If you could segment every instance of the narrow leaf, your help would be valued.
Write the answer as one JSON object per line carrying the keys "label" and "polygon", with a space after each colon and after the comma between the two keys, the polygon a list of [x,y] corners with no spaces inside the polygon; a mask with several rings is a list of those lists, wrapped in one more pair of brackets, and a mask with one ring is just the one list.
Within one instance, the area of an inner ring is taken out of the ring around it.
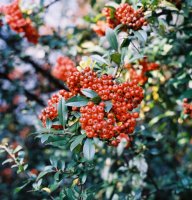
{"label": "narrow leaf", "polygon": [[98,95],[96,92],[90,89],[82,89],[81,91],[86,97],[93,98],[97,97]]}
{"label": "narrow leaf", "polygon": [[82,96],[75,96],[71,98],[66,102],[66,104],[64,105],[70,106],[81,107],[87,105],[87,103],[90,101],[88,99]]}
{"label": "narrow leaf", "polygon": [[2,165],[6,164],[7,163],[13,162],[13,159],[9,158],[10,159],[6,159],[3,163],[2,161]]}
{"label": "narrow leaf", "polygon": [[102,57],[98,55],[92,55],[91,58],[97,62],[97,63],[109,65],[106,60]]}
{"label": "narrow leaf", "polygon": [[40,172],[40,173],[37,178],[37,181],[47,174],[51,172],[53,172],[53,170],[52,169],[48,169],[50,170]]}
{"label": "narrow leaf", "polygon": [[106,35],[106,37],[108,41],[109,42],[111,47],[115,50],[117,51],[118,49],[118,43],[116,35],[114,30],[113,30],[109,28],[107,28]]}
{"label": "narrow leaf", "polygon": [[112,106],[112,102],[110,101],[105,101],[105,112],[109,112],[111,110]]}
{"label": "narrow leaf", "polygon": [[134,32],[135,36],[139,39],[138,40],[144,43],[147,41],[147,33],[143,30],[138,30],[140,31],[136,31]]}
{"label": "narrow leaf", "polygon": [[41,138],[41,143],[43,143],[47,141],[50,135],[49,134],[48,134],[41,135],[41,136],[40,140]]}
{"label": "narrow leaf", "polygon": [[95,152],[95,147],[93,143],[93,140],[89,139],[86,139],[86,140],[83,147],[83,151],[84,157],[88,160],[92,160],[94,158]]}
{"label": "narrow leaf", "polygon": [[58,105],[58,114],[60,123],[64,126],[63,127],[65,126],[68,118],[68,109],[65,101],[64,98],[61,98],[61,99]]}
{"label": "narrow leaf", "polygon": [[112,55],[110,56],[112,61],[119,65],[121,62],[121,54],[117,53],[112,53],[114,54],[110,54]]}
{"label": "narrow leaf", "polygon": [[82,135],[77,136],[73,142],[72,142],[70,146],[70,150],[73,151],[81,142],[82,144],[83,139],[87,136],[84,134]]}
{"label": "narrow leaf", "polygon": [[46,121],[46,127],[47,129],[51,129],[52,125],[52,121],[48,118]]}
{"label": "narrow leaf", "polygon": [[21,150],[22,148],[20,145],[16,147],[13,152],[14,154]]}

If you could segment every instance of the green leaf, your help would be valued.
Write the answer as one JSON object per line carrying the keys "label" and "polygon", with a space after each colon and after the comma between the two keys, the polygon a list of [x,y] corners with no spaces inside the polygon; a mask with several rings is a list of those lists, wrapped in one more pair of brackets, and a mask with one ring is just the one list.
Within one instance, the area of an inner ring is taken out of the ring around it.
{"label": "green leaf", "polygon": [[92,7],[96,4],[96,0],[91,0],[91,5]]}
{"label": "green leaf", "polygon": [[21,150],[22,148],[20,145],[16,147],[13,152],[14,154]]}
{"label": "green leaf", "polygon": [[181,101],[183,98],[192,98],[192,89],[189,89],[185,91],[180,97]]}
{"label": "green leaf", "polygon": [[165,0],[161,2],[159,6],[163,8],[167,8],[166,9],[178,11],[178,10],[175,5]]}
{"label": "green leaf", "polygon": [[86,106],[89,101],[88,99],[82,96],[75,96],[71,98],[66,102],[67,107],[68,106],[72,106],[79,107]]}
{"label": "green leaf", "polygon": [[117,35],[121,30],[121,28],[125,25],[121,24],[118,24],[120,25],[116,26],[114,30]]}
{"label": "green leaf", "polygon": [[73,133],[77,131],[80,126],[79,122],[78,121],[76,122],[68,128],[69,131]]}
{"label": "green leaf", "polygon": [[101,102],[101,97],[97,96],[98,97],[94,97],[92,100],[92,103],[93,101],[96,105],[97,104]]}
{"label": "green leaf", "polygon": [[117,53],[112,53],[114,54],[110,54],[112,55],[110,56],[112,61],[119,65],[121,62],[121,54]]}
{"label": "green leaf", "polygon": [[57,168],[58,162],[58,161],[55,157],[51,157],[50,160],[51,165],[56,168]]}
{"label": "green leaf", "polygon": [[63,172],[65,169],[65,162],[61,160],[59,162],[59,167]]}
{"label": "green leaf", "polygon": [[110,101],[105,101],[105,112],[109,112],[111,110],[112,106],[112,102]]}
{"label": "green leaf", "polygon": [[127,47],[128,47],[131,41],[131,39],[129,38],[125,38],[122,42],[120,47],[122,48]]}
{"label": "green leaf", "polygon": [[93,140],[91,139],[86,139],[86,140],[83,147],[83,151],[84,157],[88,160],[92,160],[94,158],[95,152],[95,147],[93,143]]}
{"label": "green leaf", "polygon": [[121,63],[124,63],[124,60],[127,54],[128,48],[127,47],[123,47],[121,50]]}
{"label": "green leaf", "polygon": [[40,173],[37,178],[37,181],[47,174],[53,172],[55,170],[50,169],[49,170],[40,172]]}
{"label": "green leaf", "polygon": [[83,140],[86,136],[86,134],[81,135],[77,136],[73,142],[72,142],[70,146],[70,150],[72,151],[81,143],[82,143]]}
{"label": "green leaf", "polygon": [[41,135],[40,140],[41,138],[41,143],[42,143],[46,142],[49,138],[50,135],[48,134],[43,134],[45,135]]}
{"label": "green leaf", "polygon": [[13,162],[13,159],[9,158],[10,159],[6,159],[3,163],[2,161],[2,165],[6,164],[7,163]]}
{"label": "green leaf", "polygon": [[108,41],[109,42],[111,47],[115,50],[118,51],[118,43],[116,35],[114,30],[113,30],[109,28],[107,28],[106,33],[106,37]]}
{"label": "green leaf", "polygon": [[118,156],[121,156],[127,144],[127,143],[126,139],[122,139],[117,148],[117,152]]}
{"label": "green leaf", "polygon": [[135,36],[139,39],[138,40],[144,43],[147,41],[147,33],[143,30],[138,30],[140,31],[136,31],[134,32]]}
{"label": "green leaf", "polygon": [[47,120],[46,118],[46,127],[47,129],[51,129],[52,125],[52,121],[48,118]]}
{"label": "green leaf", "polygon": [[92,55],[91,58],[97,62],[97,63],[109,65],[109,63],[102,57],[98,55]]}
{"label": "green leaf", "polygon": [[175,115],[175,113],[171,111],[167,111],[163,114],[161,114],[155,117],[149,122],[149,126],[153,126],[155,124],[160,120],[166,117],[171,117]]}
{"label": "green leaf", "polygon": [[0,153],[4,153],[6,151],[4,149],[0,149]]}
{"label": "green leaf", "polygon": [[15,188],[14,192],[15,194],[19,192],[28,185],[31,181],[26,182],[24,185],[23,185],[19,187]]}
{"label": "green leaf", "polygon": [[98,95],[96,92],[90,89],[82,89],[81,91],[86,97],[93,98],[97,97]]}
{"label": "green leaf", "polygon": [[131,63],[135,61],[144,57],[145,56],[141,54],[138,54],[134,55],[130,60],[129,58],[129,63]]}
{"label": "green leaf", "polygon": [[58,109],[58,114],[59,120],[61,124],[62,126],[63,124],[63,128],[65,126],[68,118],[68,109],[66,105],[66,103],[64,99],[65,98],[61,98],[60,102],[59,100]]}

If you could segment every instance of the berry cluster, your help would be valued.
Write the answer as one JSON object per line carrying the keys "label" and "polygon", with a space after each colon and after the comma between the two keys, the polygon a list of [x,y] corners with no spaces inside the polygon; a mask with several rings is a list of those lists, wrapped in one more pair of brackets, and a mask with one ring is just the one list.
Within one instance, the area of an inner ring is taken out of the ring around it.
{"label": "berry cluster", "polygon": [[120,24],[120,21],[115,17],[116,13],[115,9],[110,8],[106,7],[107,8],[104,8],[102,12],[106,18],[106,22],[108,26],[109,27],[113,29],[118,25]]}
{"label": "berry cluster", "polygon": [[186,114],[190,116],[192,119],[192,104],[188,103],[188,99],[184,98],[186,99],[183,99],[183,102],[184,114]]}
{"label": "berry cluster", "polygon": [[159,64],[152,62],[148,62],[147,58],[145,58],[141,60],[140,59],[139,64],[141,68],[140,70],[135,69],[134,66],[129,64],[125,66],[129,71],[130,75],[130,80],[136,80],[139,84],[143,85],[147,82],[148,78],[146,75],[146,72],[152,71],[157,69],[159,66]]}
{"label": "berry cluster", "polygon": [[134,30],[138,30],[139,29],[143,26],[147,25],[147,23],[144,17],[143,9],[141,8],[137,10],[134,10],[133,7],[126,3],[125,4],[121,4],[116,10],[116,16],[115,16],[117,20],[121,22],[123,24],[128,26],[128,28],[130,28]]}
{"label": "berry cluster", "polygon": [[46,126],[46,120],[48,119],[52,120],[56,118],[58,115],[58,114],[57,110],[55,106],[50,106],[46,107],[46,108],[42,110],[41,115],[40,114],[39,118],[43,123],[44,126]]}
{"label": "berry cluster", "polygon": [[129,146],[130,145],[131,137],[126,134],[122,132],[120,132],[120,128],[117,124],[115,117],[115,116],[112,112],[108,113],[107,114],[104,110],[105,104],[106,103],[102,102],[98,105],[94,105],[94,103],[93,102],[89,102],[87,106],[81,108],[80,111],[82,115],[81,116],[80,121],[82,129],[86,130],[87,137],[91,138],[96,137],[101,138],[99,139],[107,140],[109,144],[110,145],[114,146],[118,146],[118,145],[122,138],[124,138],[127,142],[127,146]]}
{"label": "berry cluster", "polygon": [[[49,119],[53,120],[54,119],[58,116],[57,106],[59,102],[62,97],[67,100],[68,99],[75,95],[76,94],[72,92],[68,92],[64,90],[60,90],[57,94],[53,94],[51,98],[48,101],[48,106],[42,110],[41,115],[40,113],[39,118],[42,122],[45,127],[46,125],[46,120]],[[59,126],[59,128],[62,128],[62,126]],[[56,127],[51,127],[54,128]]]}
{"label": "berry cluster", "polygon": [[138,30],[143,26],[147,25],[147,22],[144,17],[143,9],[141,8],[137,10],[133,10],[135,9],[130,5],[126,3],[122,4],[116,9],[114,8],[105,7],[102,12],[106,19],[106,21],[98,21],[96,25],[93,28],[94,31],[100,36],[106,35],[105,34],[107,26],[113,29],[120,24],[124,25],[123,28],[123,29],[127,28],[135,30]]}
{"label": "berry cluster", "polygon": [[71,74],[73,72],[77,71],[76,66],[75,68],[75,64],[70,58],[61,56],[57,59],[56,65],[54,67],[52,71],[53,76],[54,76],[59,79],[63,81],[66,81],[67,79]]}
{"label": "berry cluster", "polygon": [[[109,140],[111,145],[118,144],[120,140],[119,139],[119,134],[125,134],[127,135],[133,132],[136,124],[136,120],[139,116],[139,114],[135,112],[131,113],[131,111],[139,105],[143,98],[143,92],[142,88],[138,86],[136,80],[129,83],[118,84],[113,81],[111,76],[104,75],[100,78],[94,78],[85,86],[97,92],[101,99],[105,101],[110,99],[112,103],[112,108],[108,114],[104,110],[105,103],[103,102],[98,106],[91,103],[86,107],[80,110],[83,114],[80,120],[82,124],[82,128],[86,131],[88,137],[98,137],[101,139],[105,139]],[[89,75],[95,72],[89,71],[91,72],[86,72],[85,75]],[[88,71],[89,68],[85,69]],[[88,119],[92,119],[91,121]]]}
{"label": "berry cluster", "polygon": [[25,19],[23,16],[23,15],[19,6],[19,0],[14,0],[11,4],[1,7],[1,10],[4,15],[5,15],[7,23],[9,24],[10,28],[18,33],[24,33],[26,38],[29,40],[27,41],[34,43],[35,45],[38,41],[39,36],[37,31],[32,25],[32,23],[30,19],[29,18]]}
{"label": "berry cluster", "polygon": [[[71,61],[67,62],[61,62],[64,60],[60,57],[55,67],[58,74],[60,69],[61,69],[59,77],[60,79],[65,81],[71,92],[68,92],[64,90],[60,90],[58,94],[54,94],[48,102],[48,107],[43,110],[40,116],[40,118],[45,126],[47,117],[52,120],[56,118],[58,114],[57,109],[57,105],[61,97],[67,100],[69,98],[77,94],[81,94],[82,96],[81,90],[87,88],[93,90],[100,96],[101,100],[100,105],[94,104],[91,100],[88,105],[80,108],[81,115],[80,120],[81,127],[85,130],[88,138],[98,137],[100,139],[108,141],[109,145],[117,146],[123,137],[129,145],[131,140],[129,134],[133,133],[136,123],[136,119],[140,115],[136,112],[130,112],[140,104],[143,98],[143,92],[142,88],[137,85],[137,81],[127,82],[121,84],[114,82],[112,75],[103,75],[99,78],[96,73],[87,66],[83,71],[80,72],[76,69]],[[105,101],[111,101],[112,107],[110,111],[106,113],[105,108],[106,105]],[[79,109],[75,107],[71,110],[76,110]],[[56,128],[61,128],[59,127],[53,127]],[[61,67],[58,65],[61,64]]]}

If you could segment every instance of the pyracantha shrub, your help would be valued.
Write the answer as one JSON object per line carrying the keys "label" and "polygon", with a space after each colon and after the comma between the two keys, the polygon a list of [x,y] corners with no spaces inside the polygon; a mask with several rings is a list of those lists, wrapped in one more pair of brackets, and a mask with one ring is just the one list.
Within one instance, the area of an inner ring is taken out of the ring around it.
{"label": "pyracantha shrub", "polygon": [[106,21],[98,21],[96,25],[94,27],[93,25],[93,30],[100,36],[106,35],[105,34],[106,28],[108,27],[113,29],[119,25],[122,25],[122,30],[130,29],[137,30],[141,29],[143,26],[147,25],[147,22],[144,17],[144,13],[142,8],[140,8],[137,10],[135,10],[132,6],[127,3],[125,3],[120,5],[116,8],[110,7],[105,7],[102,12],[106,19]]}
{"label": "pyracantha shrub", "polygon": [[184,112],[183,110],[184,114],[185,114],[189,115],[192,119],[192,103],[188,103],[188,99],[186,98],[184,99],[183,100],[183,104]]}
{"label": "pyracantha shrub", "polygon": [[24,33],[24,35],[27,39],[28,41],[34,43],[35,45],[38,41],[39,35],[36,29],[33,27],[32,22],[29,18],[27,18],[25,19],[19,5],[19,0],[14,0],[13,2],[8,5],[4,6],[1,6],[1,7],[0,11],[5,15],[6,21],[9,25],[12,30],[18,33]]}
{"label": "pyracantha shrub", "polygon": [[[138,107],[141,102],[143,98],[143,89],[138,86],[137,80],[132,80],[131,82],[117,83],[111,75],[107,75],[105,74],[100,76],[89,67],[86,67],[83,71],[78,71],[77,69],[68,58],[61,58],[61,57],[57,60],[57,64],[55,67],[57,70],[57,77],[60,77],[60,79],[65,81],[70,91],[60,90],[59,93],[53,95],[48,102],[48,106],[42,112],[40,116],[40,120],[42,121],[44,126],[46,126],[46,119],[54,120],[58,115],[58,104],[62,97],[66,100],[76,95],[84,96],[83,89],[89,89],[94,92],[98,95],[99,101],[95,103],[92,99],[85,105],[80,108],[72,107],[72,111],[78,111],[82,114],[79,120],[81,127],[86,133],[87,137],[91,138],[95,137],[108,142],[109,145],[117,146],[123,137],[130,145],[131,137],[130,133],[133,133],[136,125],[136,120],[139,116],[139,113],[132,111]],[[57,129],[63,127],[60,125],[53,127]],[[106,111],[106,107],[110,104],[110,109]],[[60,62],[65,60],[68,62]],[[61,67],[58,65],[61,64]]]}
{"label": "pyracantha shrub", "polygon": [[134,65],[130,64],[125,65],[125,69],[126,68],[129,70],[130,80],[137,80],[138,83],[142,85],[143,85],[147,82],[148,78],[146,74],[146,73],[150,71],[157,70],[159,66],[159,64],[154,62],[150,62],[146,59],[148,58],[143,58],[145,59],[139,60],[139,65],[136,65],[136,68]]}

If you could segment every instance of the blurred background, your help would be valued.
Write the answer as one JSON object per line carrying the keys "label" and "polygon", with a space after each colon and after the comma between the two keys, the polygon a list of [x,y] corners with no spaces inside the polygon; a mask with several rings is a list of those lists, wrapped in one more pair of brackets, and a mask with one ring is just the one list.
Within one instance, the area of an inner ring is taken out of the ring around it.
{"label": "blurred background", "polygon": [[[71,38],[78,27],[84,26],[82,17],[90,11],[90,5],[87,1],[75,0],[65,0],[55,1],[47,0],[43,1],[33,0],[28,1],[21,1],[22,11],[27,14],[35,11],[37,14],[32,17],[34,22],[38,25],[41,38],[41,43],[35,46],[29,43],[24,39],[15,33],[5,24],[0,26],[0,89],[0,139],[2,143],[8,143],[13,149],[20,145],[25,149],[30,166],[31,173],[37,174],[44,166],[48,159],[43,157],[43,153],[50,154],[49,150],[44,147],[36,140],[28,135],[34,132],[40,123],[37,118],[42,108],[46,105],[47,100],[51,94],[62,88],[62,83],[57,80],[51,75],[50,71],[56,60],[59,55],[71,54],[69,51],[73,52],[73,58],[77,56],[76,43],[78,39],[81,40],[80,36],[76,38]],[[0,199],[7,199],[20,199],[27,197],[21,193],[17,196],[14,191],[21,183],[24,177],[17,175],[15,170],[6,165],[0,165]],[[0,5],[6,5],[13,1],[5,0],[1,0]],[[2,17],[0,23],[6,23]],[[2,163],[6,157],[0,157]],[[30,195],[29,199],[34,199],[33,195]]]}

